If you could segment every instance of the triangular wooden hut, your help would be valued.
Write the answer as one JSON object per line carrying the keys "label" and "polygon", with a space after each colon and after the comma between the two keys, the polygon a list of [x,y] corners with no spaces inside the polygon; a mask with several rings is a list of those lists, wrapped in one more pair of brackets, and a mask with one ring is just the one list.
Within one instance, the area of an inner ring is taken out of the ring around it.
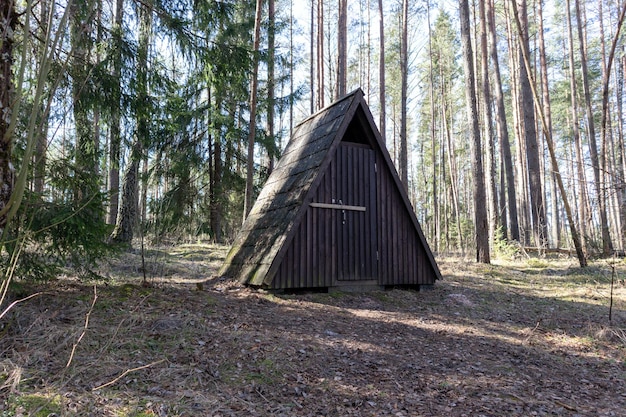
{"label": "triangular wooden hut", "polygon": [[234,243],[219,274],[236,279],[245,284],[270,289],[354,288],[402,286],[415,287],[433,284],[441,275],[418,221],[365,101],[362,90],[358,89],[300,123],[294,130],[292,137],[275,169],[268,179]]}

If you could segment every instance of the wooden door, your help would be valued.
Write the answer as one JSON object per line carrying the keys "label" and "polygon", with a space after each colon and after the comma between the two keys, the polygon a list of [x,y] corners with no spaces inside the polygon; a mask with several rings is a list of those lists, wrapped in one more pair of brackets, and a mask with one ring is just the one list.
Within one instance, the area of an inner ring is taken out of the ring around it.
{"label": "wooden door", "polygon": [[376,199],[375,152],[367,146],[351,143],[341,143],[320,185],[315,200],[310,205],[314,217],[322,232],[317,237],[318,250],[324,259],[322,263],[331,264],[330,272],[336,285],[344,281],[373,280],[378,278],[377,258],[378,254],[376,231]]}

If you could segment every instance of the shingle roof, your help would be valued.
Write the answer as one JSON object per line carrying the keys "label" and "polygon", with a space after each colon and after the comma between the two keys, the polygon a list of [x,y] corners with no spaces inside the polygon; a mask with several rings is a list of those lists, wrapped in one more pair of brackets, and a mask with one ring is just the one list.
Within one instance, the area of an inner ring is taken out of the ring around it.
{"label": "shingle roof", "polygon": [[295,222],[300,208],[331,148],[341,137],[363,97],[363,90],[357,89],[340,100],[306,119],[295,127],[292,137],[275,169],[269,177],[234,242],[219,275],[235,278],[244,283],[255,285],[262,285],[266,274]]}

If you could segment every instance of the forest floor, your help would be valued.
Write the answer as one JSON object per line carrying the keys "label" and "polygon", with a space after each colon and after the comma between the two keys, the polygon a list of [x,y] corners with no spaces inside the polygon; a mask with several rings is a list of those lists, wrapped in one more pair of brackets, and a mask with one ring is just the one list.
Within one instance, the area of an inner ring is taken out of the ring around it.
{"label": "forest floor", "polygon": [[527,259],[483,265],[460,259],[438,259],[443,277],[431,290],[418,292],[402,290],[349,293],[279,295],[248,289],[214,277],[227,248],[207,245],[187,245],[149,250],[145,258],[147,285],[142,285],[141,257],[136,253],[126,254],[101,266],[107,282],[84,283],[67,276],[39,285],[16,282],[10,293],[14,300],[37,295],[14,306],[0,322],[0,416],[379,416],[625,416],[626,401],[626,262],[615,260],[612,323],[609,318],[612,266],[610,261],[597,261],[582,271],[573,258]]}

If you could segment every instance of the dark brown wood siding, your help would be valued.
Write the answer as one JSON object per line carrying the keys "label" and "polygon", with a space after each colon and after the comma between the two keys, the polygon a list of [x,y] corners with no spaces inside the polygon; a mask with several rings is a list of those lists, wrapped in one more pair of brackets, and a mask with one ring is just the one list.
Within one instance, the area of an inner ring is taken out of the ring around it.
{"label": "dark brown wood siding", "polygon": [[[377,219],[378,229],[379,265],[379,284],[384,285],[400,285],[433,284],[435,279],[427,254],[414,225],[413,220],[406,207],[390,171],[386,169],[378,169],[376,175],[378,198],[378,215]],[[382,155],[377,154],[377,167],[385,166]]]}
{"label": "dark brown wood siding", "polygon": [[277,271],[273,287],[284,288],[329,287],[345,281],[366,280],[377,280],[379,272],[377,254],[379,241],[376,231],[376,220],[378,216],[375,165],[376,157],[374,152],[370,147],[353,143],[341,143],[337,150],[314,195],[312,205],[307,208]]}

